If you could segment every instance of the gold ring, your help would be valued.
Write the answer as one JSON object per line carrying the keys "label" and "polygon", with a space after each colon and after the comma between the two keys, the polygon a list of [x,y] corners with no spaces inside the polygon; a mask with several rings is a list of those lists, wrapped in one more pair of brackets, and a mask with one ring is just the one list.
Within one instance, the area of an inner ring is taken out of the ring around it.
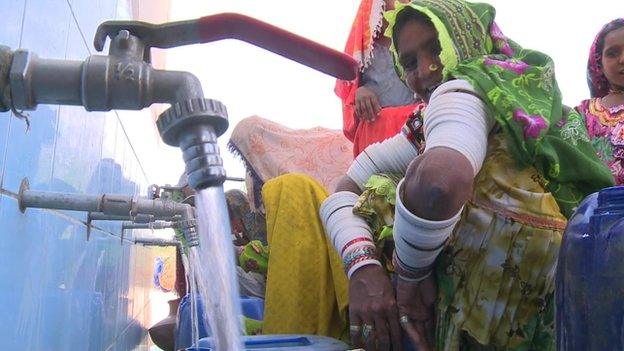
{"label": "gold ring", "polygon": [[433,63],[429,65],[428,69],[431,71],[436,71],[440,68],[439,67],[437,64]]}

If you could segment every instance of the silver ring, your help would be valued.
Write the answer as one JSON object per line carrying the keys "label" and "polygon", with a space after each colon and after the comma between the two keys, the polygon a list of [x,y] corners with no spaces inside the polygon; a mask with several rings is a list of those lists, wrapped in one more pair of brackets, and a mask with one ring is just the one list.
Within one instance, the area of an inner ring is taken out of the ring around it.
{"label": "silver ring", "polygon": [[409,317],[406,315],[402,315],[399,320],[400,320],[401,325],[402,324],[408,324],[410,321]]}
{"label": "silver ring", "polygon": [[362,337],[365,339],[363,340],[367,340],[373,330],[373,326],[367,324],[363,324],[362,327]]}
{"label": "silver ring", "polygon": [[349,327],[350,333],[355,334],[360,333],[361,329],[362,328],[358,325],[350,325]]}

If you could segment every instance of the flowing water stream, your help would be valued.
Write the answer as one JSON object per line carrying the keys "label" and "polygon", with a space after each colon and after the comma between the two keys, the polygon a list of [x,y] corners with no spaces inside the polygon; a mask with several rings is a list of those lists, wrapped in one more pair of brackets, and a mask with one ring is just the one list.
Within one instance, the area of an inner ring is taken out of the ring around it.
{"label": "flowing water stream", "polygon": [[[210,327],[213,340],[213,349],[217,351],[238,351],[242,349],[240,316],[241,312],[238,287],[235,273],[234,254],[232,243],[230,224],[224,195],[222,187],[211,187],[198,192],[195,198],[198,234],[200,245],[189,249],[189,277],[193,302],[193,295],[198,293],[202,297],[204,309],[204,319]],[[194,330],[193,339],[197,338],[197,319],[193,320]]]}

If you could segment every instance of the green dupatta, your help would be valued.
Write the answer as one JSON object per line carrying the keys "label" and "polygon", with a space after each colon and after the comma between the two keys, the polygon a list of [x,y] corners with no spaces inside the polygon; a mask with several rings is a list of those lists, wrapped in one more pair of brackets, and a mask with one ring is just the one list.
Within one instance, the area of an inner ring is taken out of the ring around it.
{"label": "green dupatta", "polygon": [[[494,21],[495,11],[490,5],[464,2],[460,0],[415,0],[407,4],[397,3],[395,10],[387,12],[385,16],[389,24],[386,35],[391,37],[397,14],[409,6],[427,15],[432,21],[437,31],[442,50],[440,56],[444,79],[465,79],[479,92],[505,134],[509,149],[519,164],[524,166],[533,165],[541,176],[540,182],[556,199],[563,214],[569,217],[581,201],[590,194],[615,183],[609,170],[598,158],[592,145],[583,119],[577,112],[562,105],[561,96],[555,77],[553,60],[541,52],[524,49],[504,36]],[[393,42],[391,49],[399,74],[403,77],[403,70],[398,64],[397,52]]]}

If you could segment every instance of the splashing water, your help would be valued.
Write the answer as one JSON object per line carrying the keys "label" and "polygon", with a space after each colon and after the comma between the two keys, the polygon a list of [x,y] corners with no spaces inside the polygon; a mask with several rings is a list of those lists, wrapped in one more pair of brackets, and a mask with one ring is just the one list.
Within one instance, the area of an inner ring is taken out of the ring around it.
{"label": "splashing water", "polygon": [[235,273],[234,254],[231,237],[231,231],[224,193],[222,187],[213,187],[198,191],[196,197],[196,212],[200,245],[189,250],[189,262],[196,277],[196,283],[198,290],[204,301],[204,317],[211,329],[214,343],[213,348],[217,351],[238,351],[242,349],[240,319],[241,311],[237,281]]}
{"label": "splashing water", "polygon": [[[198,295],[197,286],[196,265],[200,264],[197,258],[197,253],[195,248],[190,248],[188,255],[194,257],[191,261],[186,255],[182,255],[183,264],[187,273],[187,280],[186,284],[189,289],[191,313],[191,333],[193,345],[198,345],[199,341],[199,327],[197,305],[197,299]],[[191,265],[189,261],[194,262]]]}

